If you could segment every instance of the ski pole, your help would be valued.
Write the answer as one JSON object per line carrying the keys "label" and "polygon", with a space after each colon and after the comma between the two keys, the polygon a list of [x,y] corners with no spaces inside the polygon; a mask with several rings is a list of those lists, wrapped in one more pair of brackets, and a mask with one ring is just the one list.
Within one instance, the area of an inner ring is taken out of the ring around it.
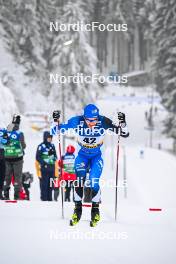
{"label": "ski pole", "polygon": [[[58,141],[59,145],[59,158],[61,162],[61,165],[62,165],[62,160],[61,145],[61,136],[60,131],[57,126]],[[58,122],[57,123],[59,127],[59,120],[61,112],[61,111],[60,111],[57,110],[53,112],[53,113],[54,122]],[[62,219],[64,219],[64,195],[63,188],[61,185],[61,195],[62,211]],[[62,181],[62,166],[61,166],[60,171],[60,178]]]}
{"label": "ski pole", "polygon": [[126,155],[125,146],[123,146],[123,180],[124,194],[124,198],[127,198],[127,180],[126,165]]}
{"label": "ski pole", "polygon": [[118,128],[118,132],[117,147],[117,156],[116,171],[116,178],[115,193],[115,221],[117,221],[117,198],[118,184],[118,180],[119,164],[119,154],[120,144],[121,128],[120,124],[119,124]]}

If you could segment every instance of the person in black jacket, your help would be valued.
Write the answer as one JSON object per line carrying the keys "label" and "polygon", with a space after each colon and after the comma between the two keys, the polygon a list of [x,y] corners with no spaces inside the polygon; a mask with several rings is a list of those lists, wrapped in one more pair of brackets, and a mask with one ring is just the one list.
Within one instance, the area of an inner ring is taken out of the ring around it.
{"label": "person in black jacket", "polygon": [[41,176],[40,177],[40,184],[41,196],[40,196],[42,201],[52,201],[52,191],[53,187],[52,184],[51,179],[54,179],[56,172],[56,164],[57,156],[54,144],[52,144],[52,137],[48,131],[45,131],[43,137],[43,142],[38,146],[36,154],[36,160],[38,163],[40,167]]}

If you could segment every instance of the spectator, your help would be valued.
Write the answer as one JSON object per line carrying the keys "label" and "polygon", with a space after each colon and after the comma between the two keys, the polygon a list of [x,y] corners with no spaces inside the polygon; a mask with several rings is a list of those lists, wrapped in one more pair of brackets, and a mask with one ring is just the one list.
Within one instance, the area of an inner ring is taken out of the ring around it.
{"label": "spectator", "polygon": [[66,182],[65,187],[65,201],[71,202],[70,195],[73,181],[76,180],[76,176],[74,166],[75,160],[75,156],[74,154],[75,150],[74,146],[70,145],[68,145],[66,151],[65,155],[63,157],[62,155],[62,160],[59,161],[59,167],[62,168],[62,180],[64,180]]}
{"label": "spectator", "polygon": [[45,131],[43,135],[43,142],[38,146],[36,154],[36,163],[38,168],[37,173],[40,179],[41,200],[44,201],[52,201],[52,181],[50,180],[53,180],[55,176],[58,176],[57,171],[57,161],[56,163],[57,157],[56,152],[54,144],[52,144],[52,137],[48,131]]}
{"label": "spectator", "polygon": [[22,174],[23,164],[24,150],[26,147],[24,136],[24,135],[19,129],[21,119],[19,115],[14,115],[13,118],[12,123],[7,127],[7,131],[4,132],[7,134],[7,141],[4,145],[5,155],[6,170],[4,186],[4,195],[5,199],[9,199],[9,193],[12,176],[14,176],[14,199],[17,200],[20,198],[19,195],[20,190],[22,186]]}

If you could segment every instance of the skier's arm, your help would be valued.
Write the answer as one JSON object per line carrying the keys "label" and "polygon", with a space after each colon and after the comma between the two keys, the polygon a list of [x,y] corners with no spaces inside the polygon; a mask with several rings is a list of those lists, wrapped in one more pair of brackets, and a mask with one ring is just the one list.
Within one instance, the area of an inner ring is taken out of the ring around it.
{"label": "skier's arm", "polygon": [[70,129],[76,129],[76,128],[78,124],[78,118],[76,117],[71,117],[73,118],[69,119],[67,123],[57,124],[55,121],[51,127],[50,133],[51,135],[55,135],[57,134],[59,130],[64,134],[64,132]]}
{"label": "skier's arm", "polygon": [[126,122],[122,123],[120,128],[119,126],[118,126],[112,123],[114,122],[110,119],[104,116],[103,121],[104,130],[105,129],[107,130],[108,129],[112,131],[117,134],[118,134],[119,129],[121,129],[121,136],[126,138],[127,137],[129,136],[128,128]]}

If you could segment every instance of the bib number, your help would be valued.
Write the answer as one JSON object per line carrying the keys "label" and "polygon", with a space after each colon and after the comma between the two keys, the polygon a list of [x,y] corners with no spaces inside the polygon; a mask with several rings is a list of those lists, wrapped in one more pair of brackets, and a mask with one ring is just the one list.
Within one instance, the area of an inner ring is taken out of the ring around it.
{"label": "bib number", "polygon": [[95,144],[96,144],[96,138],[84,138],[83,141],[84,142],[87,144],[92,144],[90,145]]}

